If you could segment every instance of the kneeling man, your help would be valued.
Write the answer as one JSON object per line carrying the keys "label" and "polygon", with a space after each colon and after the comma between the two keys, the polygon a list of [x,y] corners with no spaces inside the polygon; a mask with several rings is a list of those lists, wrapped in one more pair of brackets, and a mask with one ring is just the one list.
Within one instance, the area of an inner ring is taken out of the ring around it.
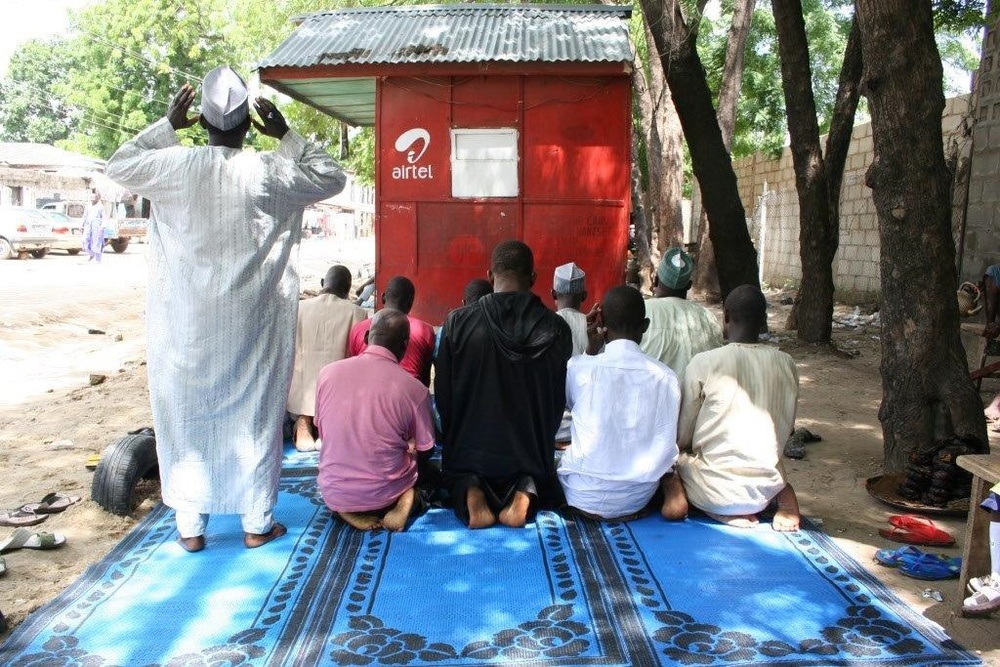
{"label": "kneeling man", "polygon": [[402,532],[414,508],[421,506],[415,487],[417,480],[417,456],[432,449],[434,441],[429,392],[423,384],[399,366],[409,341],[409,323],[406,315],[398,310],[384,309],[375,315],[367,336],[368,347],[358,356],[335,362],[324,367],[318,378],[315,421],[323,444],[320,455],[318,484],[325,504],[353,527],[366,531],[380,527]]}
{"label": "kneeling man", "polygon": [[566,387],[567,408],[571,410],[572,445],[563,455],[557,471],[568,505],[593,519],[626,520],[639,517],[656,492],[661,480],[671,469],[677,457],[676,434],[680,395],[677,377],[668,366],[641,351],[639,344],[649,324],[642,295],[633,287],[622,286],[611,289],[605,296],[601,308],[603,326],[599,338],[592,337],[589,353],[603,340],[605,344],[602,354],[574,356],[568,363]]}
{"label": "kneeling man", "polygon": [[766,319],[766,300],[758,287],[745,284],[734,289],[724,302],[724,328],[729,344],[694,356],[687,367],[682,386],[682,404],[679,422],[677,475],[669,482],[662,515],[673,520],[685,517],[689,502],[715,519],[732,526],[753,527],[758,523],[758,514],[772,505],[776,506],[772,527],[780,532],[799,529],[799,510],[794,490],[788,483],[780,459],[783,444],[793,431],[798,393],[798,377],[793,359],[787,354],[757,341]]}

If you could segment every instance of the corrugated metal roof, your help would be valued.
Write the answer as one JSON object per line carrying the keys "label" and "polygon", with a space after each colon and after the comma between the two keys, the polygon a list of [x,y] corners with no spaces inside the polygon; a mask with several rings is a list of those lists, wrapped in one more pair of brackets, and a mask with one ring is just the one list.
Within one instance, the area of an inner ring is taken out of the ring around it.
{"label": "corrugated metal roof", "polygon": [[55,170],[66,168],[84,169],[88,170],[97,169],[103,169],[105,163],[101,160],[65,150],[48,144],[12,142],[0,143],[0,166],[5,166],[21,168],[32,168],[46,170]]}
{"label": "corrugated metal roof", "polygon": [[632,62],[632,51],[628,30],[631,7],[595,5],[462,5],[419,5],[348,9],[314,14],[302,18],[302,23],[259,67],[307,67],[321,65],[422,63],[531,62]]}

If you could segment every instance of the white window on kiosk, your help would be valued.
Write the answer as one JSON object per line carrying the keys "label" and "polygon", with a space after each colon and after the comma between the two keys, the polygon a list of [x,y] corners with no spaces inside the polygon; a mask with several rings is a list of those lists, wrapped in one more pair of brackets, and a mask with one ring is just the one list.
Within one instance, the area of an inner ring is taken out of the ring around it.
{"label": "white window on kiosk", "polygon": [[496,129],[452,129],[451,134],[452,150],[451,154],[452,196],[457,198],[502,197],[516,197],[518,193],[518,130],[511,128]]}

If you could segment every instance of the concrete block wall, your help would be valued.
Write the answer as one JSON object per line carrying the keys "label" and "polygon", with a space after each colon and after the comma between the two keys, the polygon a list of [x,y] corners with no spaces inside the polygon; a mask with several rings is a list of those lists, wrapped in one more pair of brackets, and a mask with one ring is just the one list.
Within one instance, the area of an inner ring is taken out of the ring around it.
{"label": "concrete block wall", "polygon": [[[975,78],[972,141],[972,148],[967,205],[964,212],[965,224],[965,237],[958,240],[963,244],[962,261],[958,271],[962,280],[978,280],[987,266],[1000,263],[1000,24],[996,24],[986,30],[980,67]],[[961,215],[957,215],[958,221],[961,226]]]}
{"label": "concrete block wall", "polygon": [[[751,231],[758,251],[762,282],[778,287],[797,283],[801,278],[798,238],[799,226],[799,209],[790,148],[785,148],[779,158],[772,158],[759,154],[734,161],[741,199],[751,221]],[[839,298],[856,301],[877,299],[880,291],[878,222],[870,191],[865,184],[865,174],[873,159],[872,125],[867,123],[854,126],[841,189],[839,248],[834,260],[834,283]],[[969,112],[969,95],[947,100],[942,122],[946,148],[959,139]],[[1000,126],[997,130],[997,159],[991,166],[1000,166]]]}

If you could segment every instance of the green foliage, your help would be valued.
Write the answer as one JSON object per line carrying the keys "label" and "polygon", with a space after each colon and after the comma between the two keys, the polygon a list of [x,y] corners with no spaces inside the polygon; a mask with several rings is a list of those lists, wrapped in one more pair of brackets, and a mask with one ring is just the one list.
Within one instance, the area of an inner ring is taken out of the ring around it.
{"label": "green foliage", "polygon": [[75,124],[66,105],[54,91],[65,82],[73,62],[73,56],[69,45],[62,39],[34,40],[25,43],[12,55],[6,77],[0,85],[0,141],[16,142],[53,143],[67,137]]}
{"label": "green foliage", "polygon": [[[67,102],[78,109],[79,130],[71,136],[70,142],[77,150],[106,158],[121,144],[153,121],[164,116],[171,98],[185,81],[197,85],[206,72],[217,64],[228,62],[222,12],[224,0],[106,0],[101,4],[91,5],[75,16],[73,22],[79,36],[72,42],[78,62],[59,91]],[[187,142],[204,141],[204,133],[189,129],[185,134]]]}
{"label": "green foliage", "polygon": [[375,172],[375,137],[374,128],[366,127],[361,129],[349,140],[349,153],[344,166],[355,174],[358,181],[365,185],[373,185]]}
{"label": "green foliage", "polygon": [[[745,65],[732,150],[734,157],[750,155],[759,151],[774,154],[780,153],[785,143],[786,123],[780,66],[777,54],[776,30],[769,2],[759,2],[755,9],[745,52]],[[802,0],[803,10],[809,44],[812,76],[821,131],[825,132],[829,126],[839,73],[850,25],[850,15],[838,10],[838,3],[827,0]],[[716,94],[720,86],[733,8],[732,0],[725,0],[721,14],[716,21],[704,20],[699,35],[699,52],[705,65],[710,86]]]}

